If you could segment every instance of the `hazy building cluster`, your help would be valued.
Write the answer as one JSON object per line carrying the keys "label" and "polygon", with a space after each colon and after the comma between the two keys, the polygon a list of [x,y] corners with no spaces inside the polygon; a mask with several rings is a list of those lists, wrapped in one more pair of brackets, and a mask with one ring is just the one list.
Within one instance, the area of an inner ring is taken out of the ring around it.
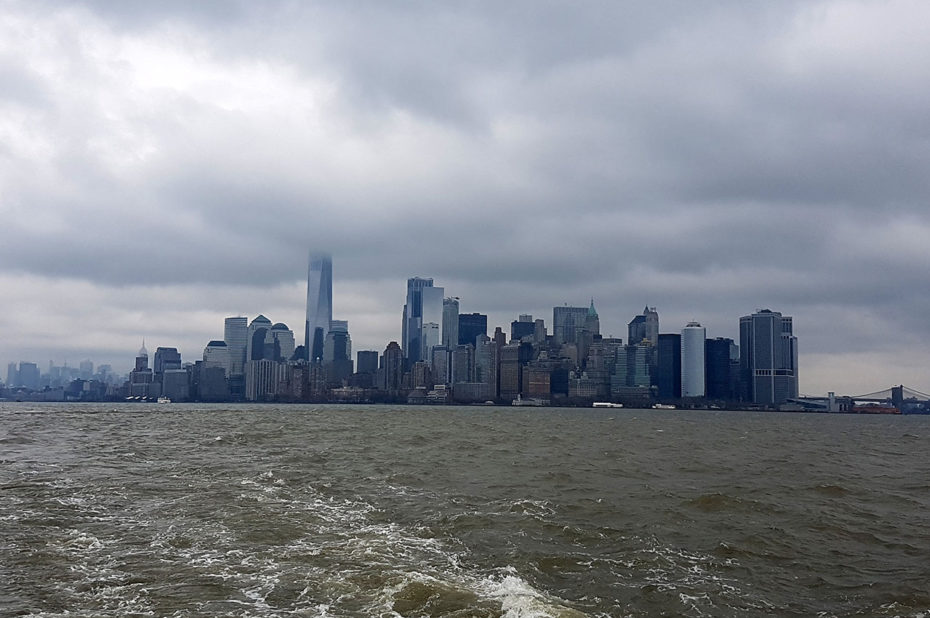
{"label": "hazy building cluster", "polygon": [[[724,337],[708,338],[704,327],[695,321],[662,333],[657,308],[647,307],[628,322],[627,339],[601,336],[599,316],[593,300],[586,306],[555,306],[550,323],[528,314],[519,314],[506,331],[499,325],[490,331],[486,314],[462,311],[462,299],[449,295],[430,278],[408,278],[400,326],[401,340],[388,342],[383,350],[361,350],[353,355],[348,321],[333,319],[332,260],[327,254],[310,257],[303,345],[297,345],[293,330],[260,314],[252,320],[239,316],[225,318],[224,338],[207,342],[200,360],[183,364],[177,348],[157,347],[151,363],[144,344],[126,381],[119,384],[82,363],[78,376],[72,372],[63,398],[90,399],[106,397],[149,400],[161,397],[176,401],[383,401],[417,403],[549,402],[554,404],[585,405],[598,400],[641,406],[663,403],[682,405],[744,405],[776,406],[798,396],[798,355],[791,317],[765,309],[739,318],[739,343]],[[44,384],[34,363],[9,367],[7,385],[38,391]],[[97,370],[110,375],[109,366]],[[59,367],[58,380],[66,373]]]}
{"label": "hazy building cluster", "polygon": [[11,395],[24,399],[58,401],[69,399],[76,400],[84,399],[101,400],[114,394],[121,381],[109,364],[102,364],[95,367],[91,360],[85,360],[80,362],[78,367],[69,367],[66,362],[63,366],[56,366],[53,362],[49,362],[47,371],[43,373],[37,363],[25,361],[8,364],[5,384],[0,384],[0,396]]}

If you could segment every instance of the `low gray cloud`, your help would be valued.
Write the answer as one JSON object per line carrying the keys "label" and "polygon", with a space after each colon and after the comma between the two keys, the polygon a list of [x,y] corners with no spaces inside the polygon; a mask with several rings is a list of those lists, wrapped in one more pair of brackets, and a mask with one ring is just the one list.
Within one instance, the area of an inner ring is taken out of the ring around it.
{"label": "low gray cloud", "polygon": [[[336,312],[351,321],[356,348],[378,348],[398,336],[406,276],[431,276],[470,311],[485,311],[504,328],[521,311],[550,319],[552,305],[596,300],[606,332],[625,337],[625,323],[647,303],[658,307],[665,332],[699,318],[713,335],[736,337],[738,316],[766,306],[794,315],[802,350],[802,391],[835,389],[839,366],[868,373],[878,387],[916,375],[901,368],[926,366],[928,291],[928,127],[924,119],[930,100],[930,46],[918,25],[930,19],[930,7],[917,1],[874,4],[849,1],[693,4],[425,3],[48,2],[5,2],[0,12],[0,270],[7,291],[2,300],[0,361],[87,353],[111,360],[143,330],[170,339],[173,322],[184,354],[195,357],[228,313],[263,312],[299,330],[307,251],[328,250],[335,256]],[[123,317],[109,330],[90,317],[103,302],[120,305]],[[856,366],[870,350],[900,355],[886,370]]]}

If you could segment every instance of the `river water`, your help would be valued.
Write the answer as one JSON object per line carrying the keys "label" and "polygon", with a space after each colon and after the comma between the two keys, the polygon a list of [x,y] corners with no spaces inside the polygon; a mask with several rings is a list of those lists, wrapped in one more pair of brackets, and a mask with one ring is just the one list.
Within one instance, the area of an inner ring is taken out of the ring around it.
{"label": "river water", "polygon": [[6,404],[0,404],[0,616],[488,616],[925,616],[930,615],[930,418],[723,412],[462,407],[95,404]]}

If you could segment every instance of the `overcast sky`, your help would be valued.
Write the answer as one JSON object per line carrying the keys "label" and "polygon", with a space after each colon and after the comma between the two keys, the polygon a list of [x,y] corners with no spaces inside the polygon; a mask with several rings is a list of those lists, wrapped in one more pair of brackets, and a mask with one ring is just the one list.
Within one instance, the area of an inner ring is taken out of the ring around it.
{"label": "overcast sky", "polygon": [[185,360],[198,360],[208,339],[222,338],[224,316],[261,314],[288,324],[302,341],[308,251],[331,251],[334,261],[334,318],[349,320],[354,350],[383,348],[399,338],[406,277],[426,276],[506,330],[520,312],[551,320],[554,304],[586,305],[594,297],[604,334],[626,338],[626,324],[647,305],[657,307],[662,332],[677,332],[691,319],[706,325],[708,336],[738,337],[738,317],[764,307],[792,316],[799,342],[801,393],[865,393],[900,383],[930,392],[930,43],[928,2],[389,2],[3,1],[0,5],[0,363],[23,360],[76,364],[87,357],[127,371],[140,344],[179,347]]}

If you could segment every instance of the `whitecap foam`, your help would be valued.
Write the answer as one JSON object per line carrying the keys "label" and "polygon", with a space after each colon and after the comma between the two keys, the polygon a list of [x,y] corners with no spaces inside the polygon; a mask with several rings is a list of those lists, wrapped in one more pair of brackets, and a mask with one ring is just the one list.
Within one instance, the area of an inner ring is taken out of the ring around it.
{"label": "whitecap foam", "polygon": [[514,569],[508,568],[504,576],[493,576],[485,579],[481,582],[479,587],[484,595],[499,602],[506,618],[537,618],[560,617],[570,618],[586,616],[581,612],[567,607],[562,600],[543,593],[532,587],[528,582],[517,575]]}

